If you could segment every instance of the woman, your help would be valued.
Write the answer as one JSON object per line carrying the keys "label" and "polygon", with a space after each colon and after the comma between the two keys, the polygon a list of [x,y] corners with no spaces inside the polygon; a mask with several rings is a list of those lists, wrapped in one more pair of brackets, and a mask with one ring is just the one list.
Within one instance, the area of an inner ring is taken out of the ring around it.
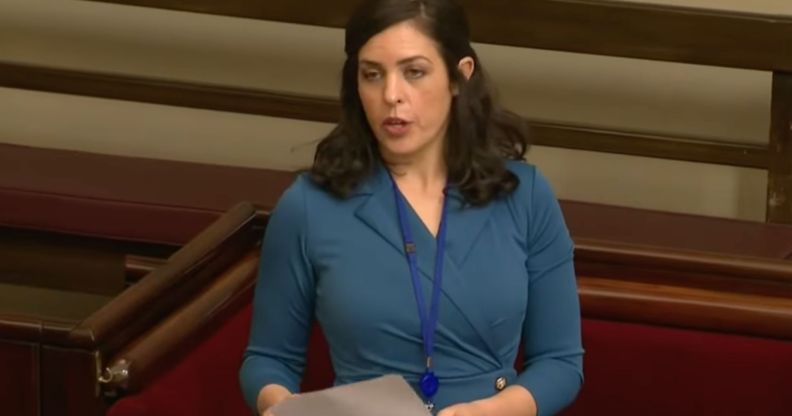
{"label": "woman", "polygon": [[[297,392],[304,364],[309,329],[315,317],[328,339],[337,385],[395,373],[403,375],[439,416],[532,415],[557,413],[574,399],[582,383],[582,355],[579,308],[572,259],[573,246],[557,202],[545,178],[533,167],[520,161],[528,146],[521,119],[494,106],[480,63],[469,42],[469,32],[463,10],[451,0],[371,0],[360,6],[347,25],[341,97],[345,114],[337,127],[319,144],[311,172],[300,176],[282,197],[274,211],[264,239],[250,341],[239,376],[247,402],[260,413]],[[525,369],[518,375],[512,365],[521,346],[525,357]]]}

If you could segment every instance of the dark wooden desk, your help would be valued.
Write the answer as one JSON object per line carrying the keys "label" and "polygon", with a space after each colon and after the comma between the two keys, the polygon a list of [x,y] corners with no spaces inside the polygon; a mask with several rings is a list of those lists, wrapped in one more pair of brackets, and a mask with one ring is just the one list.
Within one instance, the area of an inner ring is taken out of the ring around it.
{"label": "dark wooden desk", "polygon": [[[253,283],[256,262],[254,258],[266,217],[249,204],[239,204],[182,247],[5,227],[0,229],[0,381],[0,414],[26,416],[71,415],[78,416],[103,415],[110,400],[106,395],[155,375],[173,347],[186,344],[224,310],[245,300]],[[185,310],[195,310],[195,303],[214,310],[213,314],[199,312],[187,320],[180,314]],[[125,369],[116,371],[106,368],[122,356]],[[139,258],[147,258],[149,271],[141,278]],[[181,316],[175,324],[172,316]]]}

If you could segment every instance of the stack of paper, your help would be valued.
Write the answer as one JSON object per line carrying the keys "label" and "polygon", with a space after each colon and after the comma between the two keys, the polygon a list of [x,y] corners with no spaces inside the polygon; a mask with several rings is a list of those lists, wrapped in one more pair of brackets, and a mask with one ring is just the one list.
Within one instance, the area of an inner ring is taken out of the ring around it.
{"label": "stack of paper", "polygon": [[272,408],[272,413],[277,416],[432,416],[421,400],[403,378],[397,375],[390,375],[366,381],[335,387],[320,391],[307,393],[285,400]]}

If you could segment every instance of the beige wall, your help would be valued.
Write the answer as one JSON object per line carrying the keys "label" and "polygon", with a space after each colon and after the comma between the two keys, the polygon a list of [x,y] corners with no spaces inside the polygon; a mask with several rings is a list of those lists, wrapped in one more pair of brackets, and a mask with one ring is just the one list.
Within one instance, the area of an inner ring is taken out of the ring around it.
{"label": "beige wall", "polygon": [[708,9],[775,14],[792,15],[792,3],[788,0],[615,0],[636,3],[641,3],[682,6]]}
{"label": "beige wall", "polygon": [[[79,1],[35,0],[0,0],[0,60],[60,67],[95,70],[323,95],[336,95],[342,55],[342,34],[340,30]],[[532,118],[651,131],[674,135],[717,137],[740,142],[766,143],[768,134],[770,77],[768,73],[483,45],[476,46],[506,105]],[[0,141],[38,146],[224,164],[292,169],[311,161],[313,143],[331,127],[327,124],[0,88]],[[562,198],[756,220],[763,220],[766,177],[764,171],[567,150],[535,147],[528,158],[546,172]],[[752,3],[758,8],[775,6],[769,1]],[[706,0],[688,0],[691,5],[705,6]]]}

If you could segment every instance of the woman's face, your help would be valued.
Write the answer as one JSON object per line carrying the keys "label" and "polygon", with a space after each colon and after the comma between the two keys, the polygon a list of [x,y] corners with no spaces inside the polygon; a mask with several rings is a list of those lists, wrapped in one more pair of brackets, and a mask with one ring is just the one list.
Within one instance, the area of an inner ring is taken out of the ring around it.
{"label": "woman's face", "polygon": [[383,156],[394,161],[414,159],[428,153],[441,152],[447,128],[452,95],[446,66],[434,41],[420,31],[410,22],[403,22],[390,27],[369,39],[359,51],[358,92],[370,126],[377,140]]}

